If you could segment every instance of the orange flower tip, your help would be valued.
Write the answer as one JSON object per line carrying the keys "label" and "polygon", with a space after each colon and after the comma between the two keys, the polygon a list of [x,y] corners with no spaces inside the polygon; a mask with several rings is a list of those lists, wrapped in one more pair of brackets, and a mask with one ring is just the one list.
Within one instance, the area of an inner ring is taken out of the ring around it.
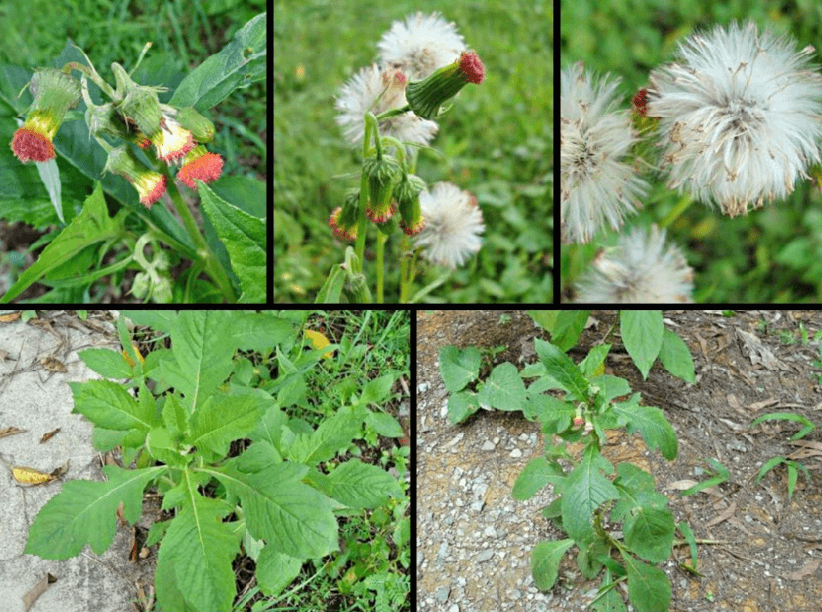
{"label": "orange flower tip", "polygon": [[38,131],[24,127],[20,127],[15,133],[12,140],[11,145],[12,150],[21,162],[26,163],[30,161],[41,162],[45,162],[55,158],[56,156],[52,142],[47,136]]}
{"label": "orange flower tip", "polygon": [[342,211],[342,207],[337,207],[332,212],[329,219],[329,224],[335,236],[343,240],[352,241],[356,239],[357,233],[357,225],[355,224],[350,227],[342,227],[339,222]]}
{"label": "orange flower tip", "polygon": [[485,67],[477,54],[470,50],[469,52],[463,53],[460,58],[460,68],[468,81],[475,84],[481,84],[485,77]]}
{"label": "orange flower tip", "polygon": [[196,178],[205,182],[211,182],[217,179],[221,176],[223,165],[223,161],[220,155],[212,153],[205,153],[183,166],[176,177],[191,189],[197,189]]}
{"label": "orange flower tip", "polygon": [[141,193],[140,203],[149,208],[160,199],[166,190],[166,180],[165,176],[155,173],[151,173],[151,178],[148,179],[142,189],[137,190]]}
{"label": "orange flower tip", "polygon": [[159,130],[152,140],[157,150],[157,157],[162,161],[167,163],[181,160],[187,154],[196,146],[191,132],[179,126],[179,124],[167,122],[167,126]]}
{"label": "orange flower tip", "polygon": [[410,237],[418,234],[424,228],[425,224],[423,219],[420,219],[418,223],[412,226],[408,225],[405,221],[400,221],[400,226],[405,234]]}
{"label": "orange flower tip", "polygon": [[370,204],[366,209],[366,214],[371,221],[375,223],[383,223],[389,221],[395,213],[397,209],[397,202],[392,202],[388,207],[373,208]]}

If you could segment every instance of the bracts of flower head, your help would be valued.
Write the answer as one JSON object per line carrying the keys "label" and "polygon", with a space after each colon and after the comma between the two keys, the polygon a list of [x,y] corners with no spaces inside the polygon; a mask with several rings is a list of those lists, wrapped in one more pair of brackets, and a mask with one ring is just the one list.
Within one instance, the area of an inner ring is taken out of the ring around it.
{"label": "bracts of flower head", "polygon": [[113,148],[104,141],[100,140],[101,145],[107,149],[109,155],[103,173],[110,172],[118,175],[129,181],[138,192],[142,204],[149,208],[166,192],[166,180],[164,175],[150,170],[141,163],[125,145]]}
{"label": "bracts of flower head", "polygon": [[15,155],[24,163],[31,161],[42,162],[55,158],[53,139],[69,109],[74,108],[80,100],[80,87],[76,79],[59,69],[49,68],[35,72],[28,86],[34,98],[28,110],[25,123],[15,133],[11,142],[11,147]]}
{"label": "bracts of flower head", "polygon": [[418,117],[429,119],[436,117],[440,112],[441,107],[461,90],[468,83],[481,84],[485,77],[485,68],[478,55],[472,51],[461,53],[459,58],[452,63],[437,70],[421,81],[414,81],[408,84],[405,93],[409,106]]}

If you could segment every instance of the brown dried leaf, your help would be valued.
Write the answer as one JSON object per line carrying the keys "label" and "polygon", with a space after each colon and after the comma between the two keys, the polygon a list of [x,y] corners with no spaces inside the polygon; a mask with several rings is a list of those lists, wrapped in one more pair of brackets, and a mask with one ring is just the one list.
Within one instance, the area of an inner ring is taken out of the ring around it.
{"label": "brown dried leaf", "polygon": [[45,368],[50,371],[61,372],[67,372],[65,365],[54,357],[46,357],[40,359],[40,364]]}
{"label": "brown dried leaf", "polygon": [[14,467],[12,470],[12,474],[15,480],[20,483],[33,486],[46,484],[54,480],[57,477],[39,471],[35,469],[26,467]]}
{"label": "brown dried leaf", "polygon": [[803,567],[790,574],[785,577],[791,580],[802,580],[803,578],[814,574],[822,561],[822,559],[814,558],[815,559],[808,560]]}
{"label": "brown dried leaf", "polygon": [[28,612],[40,595],[47,591],[50,585],[58,579],[49,573],[41,580],[27,593],[23,596],[24,608],[24,612]]}
{"label": "brown dried leaf", "polygon": [[710,527],[718,524],[730,518],[734,515],[737,505],[735,500],[726,510],[707,523],[705,527]]}
{"label": "brown dried leaf", "polygon": [[13,322],[17,320],[21,317],[21,311],[11,313],[0,315],[0,323],[8,323]]}
{"label": "brown dried leaf", "polygon": [[40,440],[40,444],[44,443],[50,439],[56,434],[62,430],[58,428],[50,432],[45,433],[41,438]]}
{"label": "brown dried leaf", "polygon": [[7,436],[26,432],[26,430],[19,429],[15,427],[8,427],[0,430],[0,438]]}

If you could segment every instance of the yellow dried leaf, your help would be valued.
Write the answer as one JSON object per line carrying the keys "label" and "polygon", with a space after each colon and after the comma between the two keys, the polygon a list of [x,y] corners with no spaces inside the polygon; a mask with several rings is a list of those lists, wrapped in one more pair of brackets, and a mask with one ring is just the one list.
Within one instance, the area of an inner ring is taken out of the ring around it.
{"label": "yellow dried leaf", "polygon": [[12,470],[12,474],[15,480],[22,484],[37,485],[48,483],[55,479],[55,477],[49,474],[41,472],[32,468],[24,467],[14,467]]}
{"label": "yellow dried leaf", "polygon": [[[312,330],[305,330],[304,334],[311,342],[315,349],[321,350],[330,345],[330,342],[326,336],[319,332]],[[331,353],[329,352],[324,355],[325,358],[331,358]]]}

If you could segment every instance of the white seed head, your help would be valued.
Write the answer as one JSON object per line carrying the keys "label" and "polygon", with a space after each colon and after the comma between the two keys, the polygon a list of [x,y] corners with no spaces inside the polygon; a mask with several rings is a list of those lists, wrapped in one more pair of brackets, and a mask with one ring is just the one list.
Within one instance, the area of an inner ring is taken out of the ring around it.
{"label": "white seed head", "polygon": [[693,273],[679,248],[673,245],[665,246],[665,232],[653,224],[649,233],[642,227],[634,227],[629,233],[621,236],[617,246],[600,252],[577,284],[577,303],[691,303]]}
{"label": "white seed head", "polygon": [[624,216],[642,207],[637,198],[646,191],[647,184],[637,176],[633,167],[624,160],[636,140],[627,111],[614,111],[618,80],[610,80],[607,76],[598,81],[579,63],[562,71],[561,122],[561,214],[563,242],[588,242],[606,223],[613,229],[618,229],[622,224]]}
{"label": "white seed head", "polygon": [[718,27],[710,32],[693,35],[680,44],[675,62],[651,72],[647,101],[648,115],[660,118],[659,132],[663,166],[669,173],[669,186],[691,193],[694,198],[708,204],[718,203],[723,213],[735,216],[791,193],[797,178],[806,176],[805,169],[820,158],[817,142],[822,133],[822,78],[809,64],[812,47],[796,53],[794,41],[786,37],[780,38],[767,31],[761,34],[751,22],[741,26],[735,23],[728,28]]}

